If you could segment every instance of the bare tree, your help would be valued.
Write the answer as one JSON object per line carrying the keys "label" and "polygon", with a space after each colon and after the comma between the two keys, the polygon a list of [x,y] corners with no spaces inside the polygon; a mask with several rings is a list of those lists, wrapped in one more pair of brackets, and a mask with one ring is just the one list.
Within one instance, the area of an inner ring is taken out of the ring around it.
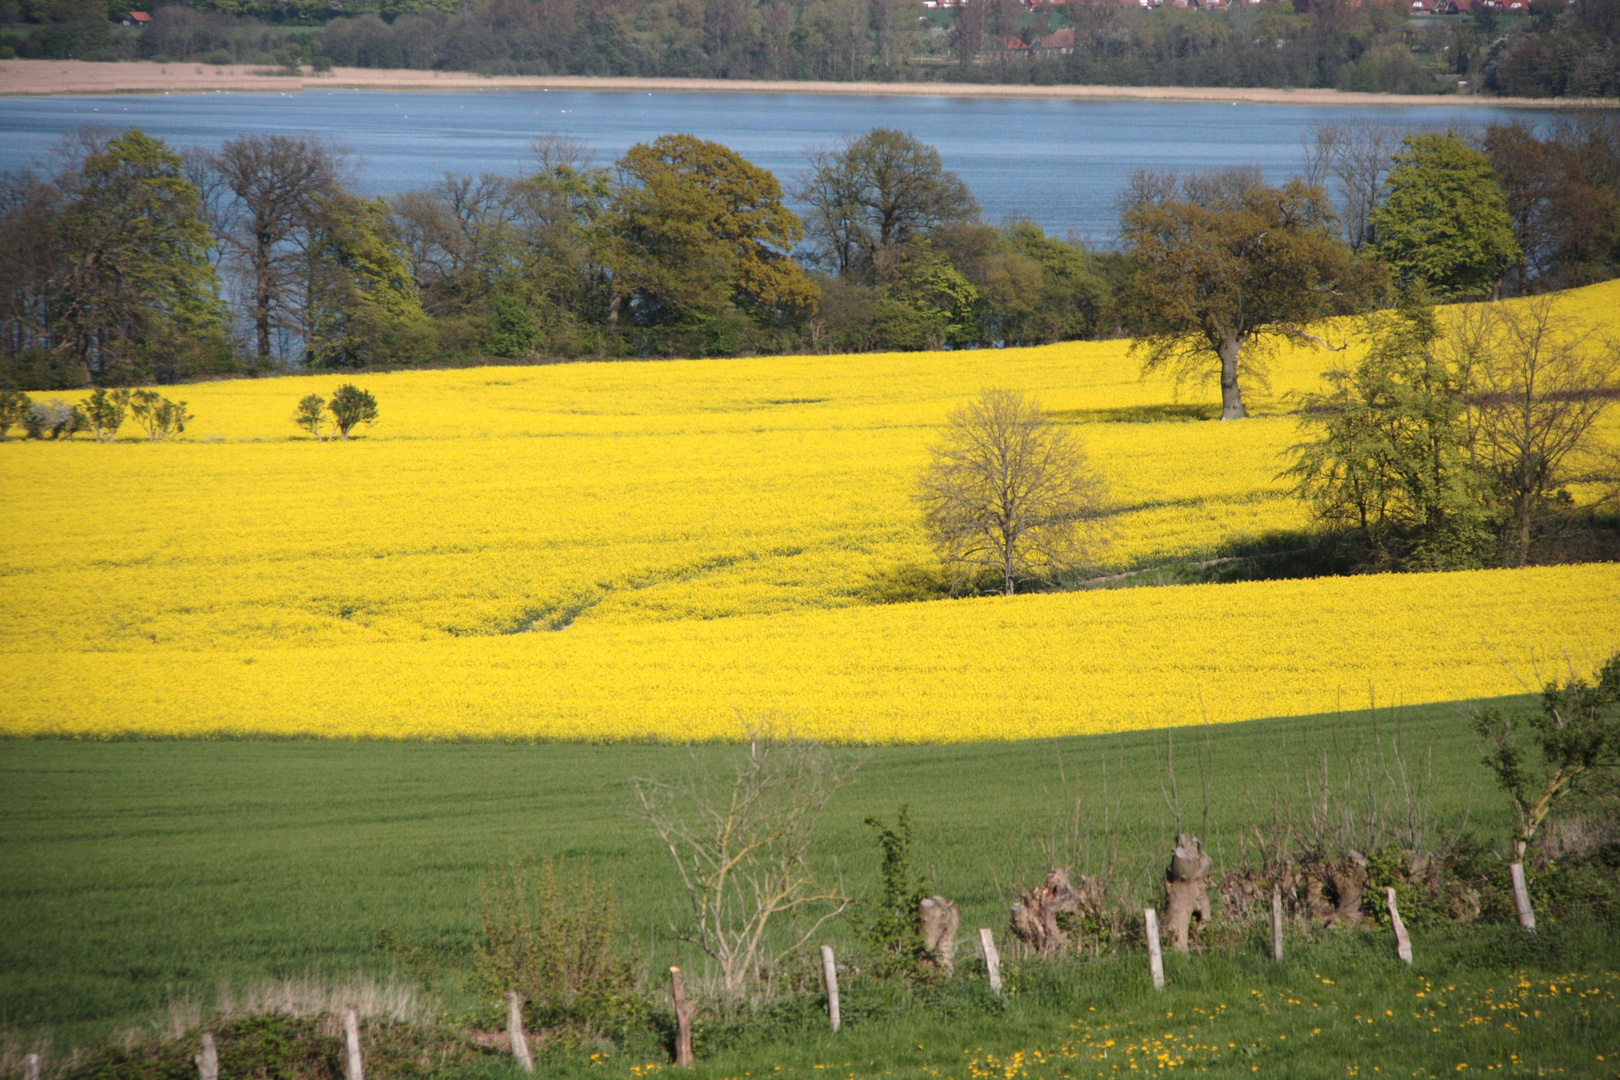
{"label": "bare tree", "polygon": [[298,315],[299,297],[306,289],[308,235],[322,199],[343,186],[349,166],[345,154],[314,139],[279,135],[253,135],[226,141],[209,162],[234,197],[220,207],[220,238],[242,278],[257,356],[262,362],[271,359],[273,334],[281,330],[304,331]]}
{"label": "bare tree", "polygon": [[[677,781],[632,778],[636,816],[650,823],[674,858],[691,904],[692,923],[675,931],[717,961],[724,993],[740,996],[753,981],[767,976],[783,958],[799,948],[828,920],[844,911],[850,900],[838,886],[821,883],[811,863],[809,850],[818,819],[836,792],[860,765],[858,761],[842,761],[816,743],[779,741],[755,735],[734,761],[732,776],[715,776],[695,760],[691,774]],[[793,929],[785,934],[772,931],[784,918],[793,920]]]}
{"label": "bare tree", "polygon": [[1055,574],[1076,568],[1093,556],[1105,541],[1106,485],[1089,466],[1083,450],[1070,432],[1051,423],[1036,401],[1012,390],[989,390],[976,401],[951,413],[945,437],[932,451],[932,460],[920,479],[917,497],[943,563],[953,571],[955,588],[987,572],[1001,576],[1005,595],[1013,595],[1018,579],[1031,576],[1050,581]]}
{"label": "bare tree", "polygon": [[812,171],[798,183],[793,195],[806,205],[805,227],[816,261],[844,276],[854,276],[869,281],[883,278],[901,249],[923,242],[938,229],[977,220],[979,208],[968,188],[955,173],[945,169],[938,151],[907,133],[879,127],[858,138],[846,138],[833,148],[813,148],[805,152]]}
{"label": "bare tree", "polygon": [[1310,132],[1306,145],[1306,180],[1314,186],[1325,186],[1329,176],[1333,178],[1339,205],[1339,216],[1345,239],[1352,249],[1359,250],[1370,234],[1368,221],[1396,151],[1400,149],[1402,136],[1412,130],[1389,124],[1363,122],[1351,125],[1320,124]]}
{"label": "bare tree", "polygon": [[1453,335],[1471,361],[1477,451],[1505,499],[1509,519],[1503,537],[1504,563],[1519,566],[1526,564],[1535,527],[1554,504],[1558,492],[1573,484],[1599,479],[1593,467],[1608,450],[1597,423],[1620,395],[1620,345],[1561,312],[1555,297],[1542,296],[1517,304],[1478,305],[1464,310]]}

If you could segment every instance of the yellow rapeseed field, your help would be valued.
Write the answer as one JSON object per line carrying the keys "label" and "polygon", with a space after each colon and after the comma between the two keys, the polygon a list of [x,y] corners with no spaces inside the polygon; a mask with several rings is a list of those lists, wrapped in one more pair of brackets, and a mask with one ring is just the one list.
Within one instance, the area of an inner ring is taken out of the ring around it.
{"label": "yellow rapeseed field", "polygon": [[[1277,357],[1271,392],[1253,394],[1263,416],[1237,424],[1189,422],[1213,392],[1140,377],[1123,341],[1005,351],[572,365],[370,375],[355,380],[378,396],[383,422],[348,444],[310,441],[289,422],[295,400],[348,380],[336,375],[180,387],[197,419],[173,444],[15,443],[0,446],[5,604],[0,607],[0,732],[92,735],[251,732],[393,737],[728,738],[759,718],[824,738],[883,741],[1007,738],[1316,711],[1365,702],[1370,683],[1385,700],[1428,701],[1519,691],[1537,663],[1589,665],[1620,643],[1620,570],[1613,566],[1172,588],[872,606],[872,595],[930,557],[909,490],[947,411],[990,386],[1028,391],[1077,427],[1122,511],[1109,565],[1119,569],[1193,556],[1307,520],[1277,474],[1298,434],[1284,395],[1315,386],[1321,371],[1356,354],[1297,350]],[[1592,319],[1620,312],[1620,282],[1572,293],[1564,301]]]}

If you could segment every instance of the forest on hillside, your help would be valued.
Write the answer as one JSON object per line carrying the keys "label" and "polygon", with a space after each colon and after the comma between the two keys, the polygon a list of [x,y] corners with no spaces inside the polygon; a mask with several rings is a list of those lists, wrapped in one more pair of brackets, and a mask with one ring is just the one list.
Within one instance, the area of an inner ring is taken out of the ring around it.
{"label": "forest on hillside", "polygon": [[130,0],[0,0],[0,55],[258,64],[294,71],[304,65],[431,69],[500,74],[1136,85],[1307,87],[1400,93],[1484,92],[1523,96],[1620,97],[1620,0],[1535,0],[1524,13],[1507,14],[1504,4],[1470,14],[1415,17],[1395,0],[1266,0],[1213,9],[1100,2],[1051,3],[1047,0],[998,0],[925,8],[921,0],[202,0],[159,6],[147,27],[125,27]]}

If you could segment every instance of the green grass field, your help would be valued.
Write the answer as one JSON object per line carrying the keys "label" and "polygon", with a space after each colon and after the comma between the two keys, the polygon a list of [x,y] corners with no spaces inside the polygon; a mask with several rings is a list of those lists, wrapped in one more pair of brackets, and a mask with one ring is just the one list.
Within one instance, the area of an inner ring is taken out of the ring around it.
{"label": "green grass field", "polygon": [[[19,1050],[46,1045],[50,1061],[154,1023],[170,1001],[212,1001],[217,988],[277,977],[387,975],[399,962],[376,944],[385,929],[438,957],[438,992],[450,1014],[478,1006],[466,974],[478,922],[478,884],[489,862],[521,852],[583,861],[616,884],[650,972],[676,957],[692,971],[701,961],[673,947],[666,929],[683,911],[675,873],[645,825],[628,816],[627,777],[678,774],[696,754],[715,763],[732,750],[638,745],[287,741],[10,741],[0,758],[0,1061],[16,1067]],[[1397,964],[1385,931],[1317,932],[1274,965],[1259,938],[1203,955],[1168,957],[1169,988],[1153,992],[1139,949],[1066,963],[1010,962],[1006,1000],[991,998],[970,947],[960,977],[934,989],[901,991],[854,977],[845,988],[845,1031],[831,1035],[817,994],[794,995],[747,1022],[700,1021],[698,1076],[892,1076],[903,1080],[1115,1076],[1177,1067],[1213,1076],[1453,1076],[1470,1070],[1508,1076],[1620,1076],[1620,933],[1580,921],[1547,925],[1533,938],[1508,925],[1415,924],[1416,965]],[[917,828],[916,859],[964,909],[964,931],[988,925],[1005,935],[1007,893],[1043,871],[1047,844],[1084,872],[1117,846],[1125,879],[1150,903],[1173,828],[1164,757],[1172,752],[1184,825],[1204,836],[1221,869],[1243,859],[1242,835],[1281,799],[1299,800],[1325,766],[1334,785],[1366,790],[1354,773],[1373,765],[1376,787],[1400,764],[1432,778],[1425,797],[1442,832],[1465,827],[1493,842],[1505,836],[1506,808],[1484,768],[1463,704],[1262,721],[1160,732],[1033,742],[873,749],[824,822],[820,846],[855,891],[872,890],[878,855],[862,819],[909,805]],[[541,1049],[544,1075],[638,1077],[668,1061],[659,1044],[645,1040],[608,1051]],[[519,1080],[508,1060],[487,1050],[475,1063],[423,1074],[465,1080]],[[169,1044],[169,1069],[139,1075],[176,1078],[189,1069],[190,1042]],[[842,924],[827,935],[844,950],[851,942]],[[1105,762],[1111,829],[1103,830]]]}
{"label": "green grass field", "polygon": [[[135,1023],[176,996],[210,994],[220,980],[388,970],[394,961],[374,944],[381,929],[453,955],[468,952],[479,920],[478,882],[491,861],[519,853],[589,860],[593,872],[617,883],[636,941],[661,960],[669,951],[666,929],[684,903],[673,868],[645,825],[629,817],[628,776],[678,774],[693,753],[716,760],[731,750],[627,745],[292,741],[11,741],[0,753],[0,1028],[23,1031],[51,1028],[70,1041]],[[909,804],[917,830],[916,859],[963,908],[965,927],[1005,927],[1007,891],[1044,871],[1041,842],[1056,843],[1079,872],[1094,869],[1105,851],[1103,784],[1106,778],[1112,843],[1145,898],[1175,830],[1164,790],[1166,734],[1142,732],[1061,740],[867,750],[854,782],[836,797],[820,834],[823,857],[834,858],[853,891],[872,888],[878,855],[862,819]],[[1221,869],[1241,859],[1241,837],[1284,790],[1298,805],[1309,765],[1326,760],[1336,785],[1376,740],[1386,753],[1398,735],[1410,767],[1434,773],[1430,799],[1439,822],[1496,837],[1506,828],[1505,805],[1485,771],[1462,705],[1425,707],[1177,730],[1172,750],[1185,826],[1203,835]]]}

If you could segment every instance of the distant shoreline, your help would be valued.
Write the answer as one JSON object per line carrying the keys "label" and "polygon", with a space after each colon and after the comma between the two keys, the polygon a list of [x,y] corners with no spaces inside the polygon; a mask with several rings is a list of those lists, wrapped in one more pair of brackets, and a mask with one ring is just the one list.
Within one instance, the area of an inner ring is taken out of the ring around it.
{"label": "distant shoreline", "polygon": [[990,84],[839,82],[564,76],[481,76],[477,74],[395,69],[338,68],[324,75],[282,76],[254,66],[131,61],[102,63],[68,60],[0,60],[0,96],[45,96],[230,92],[285,92],[308,90],[449,91],[532,89],[537,90],[623,92],[701,92],[973,97],[1067,100],[1122,100],[1401,107],[1430,106],[1566,109],[1618,107],[1616,99],[1513,98],[1466,95],[1405,95],[1341,92],[1336,90],[1202,87],[1048,86]]}

